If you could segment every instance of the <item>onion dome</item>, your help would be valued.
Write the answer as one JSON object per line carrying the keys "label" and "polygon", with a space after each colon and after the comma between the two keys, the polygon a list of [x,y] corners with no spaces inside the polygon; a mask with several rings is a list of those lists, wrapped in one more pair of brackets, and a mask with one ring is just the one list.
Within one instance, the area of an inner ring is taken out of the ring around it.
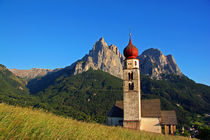
{"label": "onion dome", "polygon": [[133,59],[137,58],[138,54],[138,49],[132,44],[131,39],[131,33],[130,35],[129,44],[127,46],[124,50],[123,52],[125,57],[127,58],[125,59]]}

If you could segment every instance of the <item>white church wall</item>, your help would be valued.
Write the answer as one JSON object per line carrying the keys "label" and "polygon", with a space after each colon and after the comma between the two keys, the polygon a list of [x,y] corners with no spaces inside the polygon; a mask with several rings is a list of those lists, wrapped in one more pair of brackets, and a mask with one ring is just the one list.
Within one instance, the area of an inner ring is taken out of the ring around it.
{"label": "white church wall", "polygon": [[141,123],[140,130],[146,131],[150,132],[161,133],[161,131],[160,118],[141,118]]}
{"label": "white church wall", "polygon": [[118,122],[123,121],[123,118],[117,117],[116,117],[108,117],[108,125],[116,125],[114,126],[118,125],[122,125]]}

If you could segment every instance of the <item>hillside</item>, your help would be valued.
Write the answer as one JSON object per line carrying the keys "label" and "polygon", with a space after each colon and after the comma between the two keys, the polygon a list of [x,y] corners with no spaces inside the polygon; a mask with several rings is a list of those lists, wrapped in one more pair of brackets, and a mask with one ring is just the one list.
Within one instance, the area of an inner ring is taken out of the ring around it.
{"label": "hillside", "polygon": [[2,101],[11,104],[27,105],[31,105],[38,100],[31,96],[28,89],[25,85],[26,81],[17,77],[11,72],[3,65],[0,64],[0,102]]}
{"label": "hillside", "polygon": [[69,118],[59,117],[50,113],[47,113],[40,110],[36,110],[29,108],[24,108],[11,106],[4,104],[0,104],[0,131],[1,131],[0,135],[0,139],[127,139],[135,140],[144,139],[155,139],[159,140],[164,139],[170,140],[185,139],[189,139],[185,137],[173,136],[167,136],[159,134],[145,132],[141,132],[133,130],[124,129],[120,127],[110,127],[102,125],[92,123],[88,123],[76,121]]}
{"label": "hillside", "polygon": [[[0,85],[0,100],[12,104],[18,104],[24,106],[28,106],[30,105],[39,108],[43,108],[52,112],[60,115],[73,117],[74,119],[87,121],[91,121],[105,124],[107,119],[107,115],[116,100],[122,100],[122,83],[121,79],[102,71],[95,71],[91,69],[78,75],[74,75],[67,69],[63,69],[57,72],[54,72],[44,77],[40,77],[31,81],[36,81],[31,86],[30,91],[35,91],[30,94],[24,84],[23,80],[14,75],[3,66],[1,66],[0,77],[1,82]],[[164,80],[154,80],[147,76],[141,74],[141,80],[142,98],[161,98],[161,108],[165,110],[176,110],[180,127],[184,125],[189,128],[193,120],[200,119],[196,116],[200,115],[203,116],[210,112],[210,87],[201,84],[197,84],[193,81],[184,76],[170,75],[165,75]],[[21,86],[24,89],[20,89]]]}
{"label": "hillside", "polygon": [[210,112],[210,87],[200,84],[198,84],[188,78],[184,76],[170,75],[165,75],[164,80],[154,80],[149,78],[149,77],[142,75],[141,80],[142,98],[160,98],[161,100],[161,108],[165,110],[176,110],[179,126],[184,126],[188,129],[193,123],[193,122],[198,120],[206,124],[208,124],[207,120],[203,122],[199,116],[203,116],[203,117],[208,113]]}
{"label": "hillside", "polygon": [[[72,117],[78,120],[93,121],[101,123],[106,123],[108,113],[112,107],[116,100],[122,100],[122,80],[109,74],[99,70],[97,72],[91,69],[86,72],[83,72],[82,74],[66,76],[67,77],[61,76],[54,81],[50,86],[42,91],[35,94],[41,101],[42,105],[38,105],[43,108],[50,110],[56,114],[65,115]],[[44,104],[46,106],[41,106]]]}
{"label": "hillside", "polygon": [[[86,72],[81,73],[83,74],[74,75],[58,76],[49,86],[34,94],[41,99],[41,103],[36,106],[38,106],[50,110],[55,113],[58,114],[70,116],[78,120],[93,121],[100,123],[106,123],[107,115],[111,108],[114,104],[116,100],[122,100],[123,96],[122,91],[122,80],[100,70],[96,71],[91,69]],[[197,115],[201,115],[204,116],[204,114],[210,112],[210,88],[204,85],[198,84],[184,76],[168,75],[163,78],[166,80],[154,80],[147,76],[141,74],[141,80],[142,98],[161,98],[161,108],[164,110],[176,110],[180,127],[184,125],[189,128],[192,121],[197,119]],[[44,84],[45,79],[41,79]]]}

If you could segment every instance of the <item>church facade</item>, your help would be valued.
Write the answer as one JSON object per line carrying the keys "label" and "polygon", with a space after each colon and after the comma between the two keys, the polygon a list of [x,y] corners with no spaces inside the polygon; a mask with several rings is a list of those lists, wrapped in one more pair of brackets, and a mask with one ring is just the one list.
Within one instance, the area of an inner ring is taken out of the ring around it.
{"label": "church facade", "polygon": [[108,115],[108,125],[123,126],[124,128],[140,130],[151,132],[160,133],[162,133],[162,127],[164,127],[165,134],[173,134],[176,130],[177,120],[175,111],[161,111],[160,104],[160,99],[141,100],[140,76],[140,70],[139,59],[137,59],[138,53],[138,49],[132,44],[131,40],[131,36],[130,35],[129,43],[123,52],[125,57],[123,69],[123,101],[117,101],[115,105],[112,108]]}

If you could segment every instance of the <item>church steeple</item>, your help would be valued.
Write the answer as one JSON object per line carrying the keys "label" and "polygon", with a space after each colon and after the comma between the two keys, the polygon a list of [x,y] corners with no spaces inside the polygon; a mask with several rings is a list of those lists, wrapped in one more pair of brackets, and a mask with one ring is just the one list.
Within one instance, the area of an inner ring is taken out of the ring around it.
{"label": "church steeple", "polygon": [[141,113],[141,105],[140,86],[140,78],[139,61],[140,60],[136,59],[138,55],[138,49],[132,44],[131,40],[131,36],[130,34],[129,43],[124,50],[124,56],[127,58],[124,60],[123,77],[123,96],[124,114],[123,127],[133,129],[140,129]]}

